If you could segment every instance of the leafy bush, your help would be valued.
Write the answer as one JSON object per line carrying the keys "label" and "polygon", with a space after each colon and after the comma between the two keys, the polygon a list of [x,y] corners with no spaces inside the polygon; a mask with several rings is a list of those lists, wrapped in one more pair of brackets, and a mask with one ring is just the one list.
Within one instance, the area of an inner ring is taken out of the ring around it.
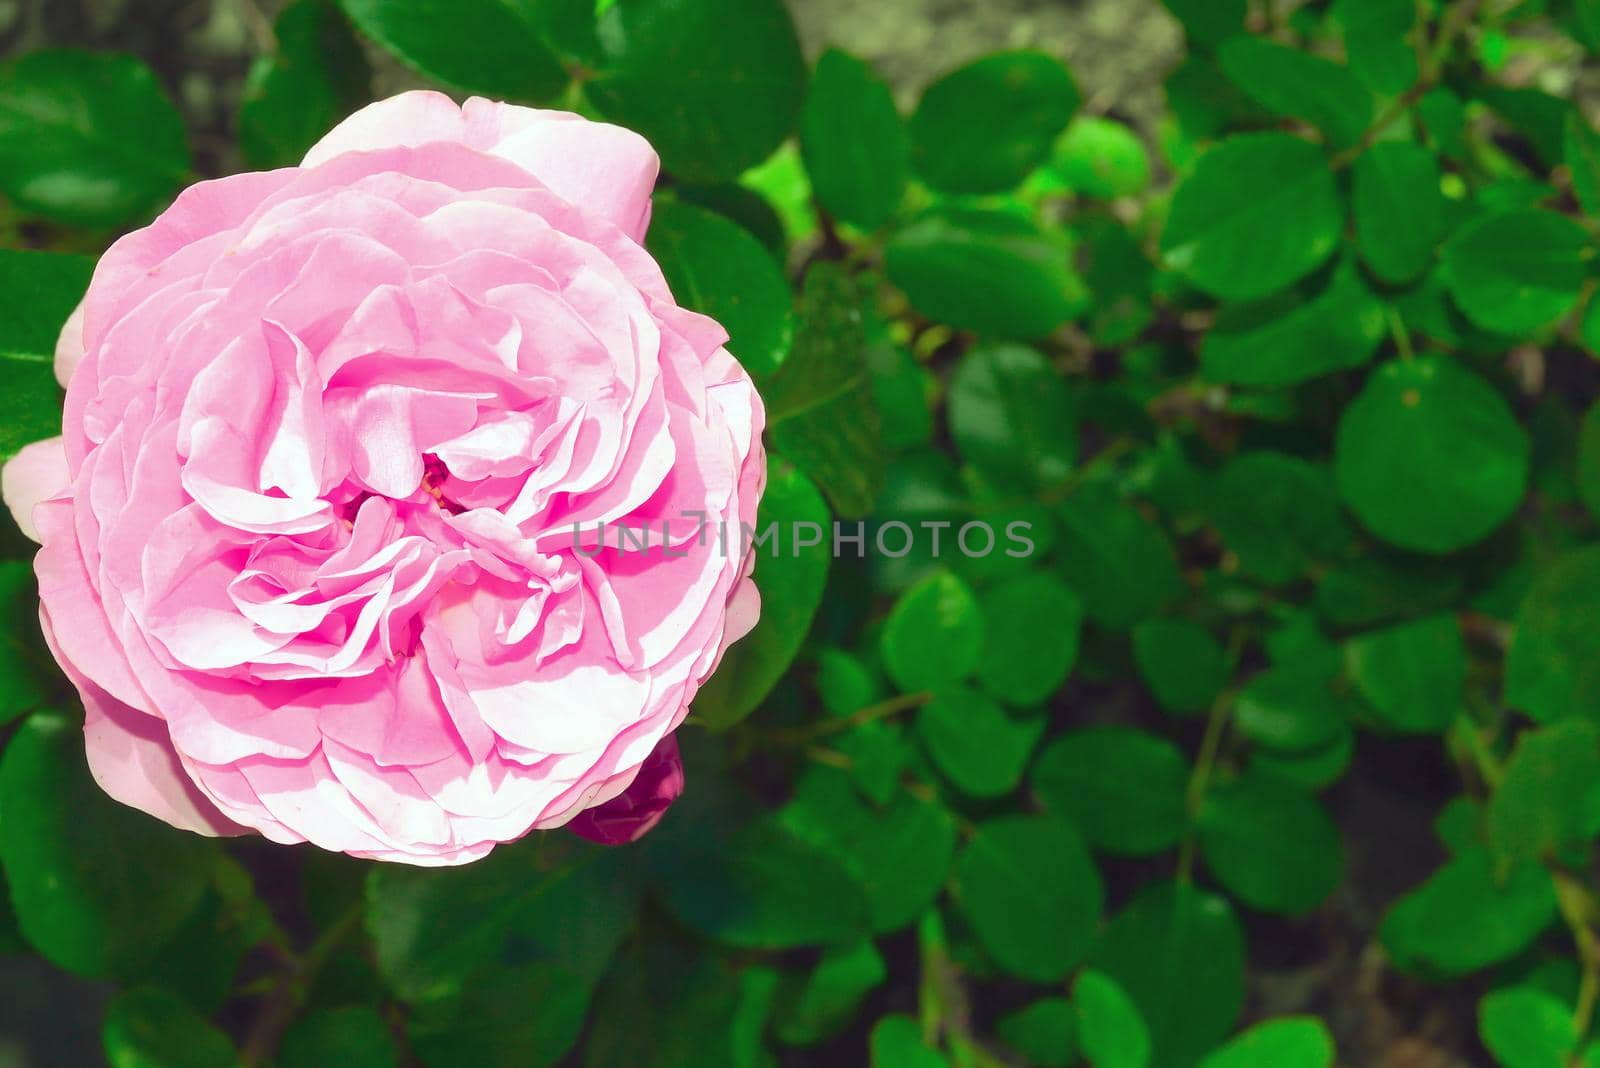
{"label": "leafy bush", "polygon": [[[237,108],[237,168],[291,165],[323,130],[370,97],[375,50],[450,89],[576,109],[639,129],[666,163],[649,244],[681,300],[722,320],[767,399],[774,464],[761,523],[843,523],[839,545],[760,560],[764,618],[704,690],[683,736],[690,790],[643,843],[607,852],[561,833],[533,837],[463,869],[421,870],[172,831],[100,794],[85,770],[70,693],[39,643],[24,541],[7,535],[3,714],[13,726],[0,766],[0,851],[11,903],[0,946],[118,986],[103,1023],[113,1066],[848,1064],[1132,1068],[1328,1068],[1336,1057],[1330,1026],[1377,945],[1389,990],[1444,1008],[1443,1045],[1512,1068],[1599,1063],[1600,913],[1593,842],[1600,833],[1600,447],[1600,300],[1593,299],[1600,137],[1574,99],[1600,37],[1596,0],[1340,0],[1302,4],[1164,0],[1188,39],[1157,123],[1138,127],[1048,54],[995,53],[933,81],[907,114],[867,62],[833,48],[808,66],[780,0],[295,1],[282,10]],[[134,56],[54,49],[20,56],[0,78],[0,322],[0,453],[55,432],[61,403],[48,358],[98,251],[197,177],[184,123],[154,72]],[[1367,1063],[1409,1026],[1402,998],[1375,1025],[1340,1028],[1343,1062]],[[1274,981],[1290,965],[1321,976],[1308,988]]]}

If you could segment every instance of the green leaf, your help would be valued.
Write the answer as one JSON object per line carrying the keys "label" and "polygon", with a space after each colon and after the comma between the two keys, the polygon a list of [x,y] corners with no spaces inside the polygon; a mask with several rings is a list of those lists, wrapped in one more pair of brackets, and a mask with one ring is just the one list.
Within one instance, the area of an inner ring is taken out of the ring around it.
{"label": "green leaf", "polygon": [[1043,337],[1083,311],[1088,300],[1084,284],[1071,267],[1069,246],[1061,236],[1044,230],[1032,219],[1009,212],[947,207],[908,225],[893,236],[885,249],[885,267],[890,280],[904,291],[913,306],[927,317],[954,327],[1000,338],[1033,339]]}
{"label": "green leaf", "polygon": [[1527,435],[1504,399],[1484,380],[1448,356],[1392,361],[1377,369],[1339,420],[1335,450],[1335,471],[1340,493],[1362,522],[1374,535],[1401,547],[1431,553],[1447,553],[1477,543],[1513,514],[1526,488],[1531,446]]}
{"label": "green leaf", "polygon": [[817,200],[833,217],[866,230],[875,230],[891,218],[903,199],[910,163],[910,140],[888,86],[862,61],[838,49],[828,49],[817,61],[800,124],[801,149]]}
{"label": "green leaf", "polygon": [[887,973],[883,959],[870,939],[825,951],[815,967],[786,1001],[781,999],[774,1032],[780,1040],[791,1045],[812,1045],[823,1040],[844,1026],[867,995],[885,981]]}
{"label": "green leaf", "polygon": [[1302,119],[1324,132],[1332,146],[1342,148],[1356,144],[1372,119],[1372,99],[1359,80],[1345,67],[1330,60],[1256,36],[1240,35],[1223,42],[1218,49],[1218,62],[1225,75],[1249,97],[1273,114]]}
{"label": "green leaf", "polygon": [[371,91],[371,70],[348,21],[329,0],[298,0],[283,10],[274,25],[275,52],[260,58],[250,70],[240,107],[238,124],[241,150],[249,165],[261,169],[297,165],[311,146],[343,118],[366,102]]}
{"label": "green leaf", "polygon": [[1589,546],[1568,551],[1536,574],[1518,610],[1505,668],[1504,702],[1543,723],[1577,716],[1600,721],[1600,659],[1594,655],[1594,637],[1600,622],[1600,546]]}
{"label": "green leaf", "polygon": [[[1580,424],[1579,430],[1576,475],[1578,497],[1591,515],[1600,518],[1600,402],[1588,408]],[[1600,301],[1591,302],[1591,317],[1600,322]]]}
{"label": "green leaf", "polygon": [[1311,143],[1280,132],[1233,135],[1203,155],[1176,190],[1160,246],[1167,265],[1213,296],[1231,300],[1250,300],[1264,296],[1301,279],[1323,263],[1338,245],[1344,214],[1333,178],[1321,150]]}
{"label": "green leaf", "polygon": [[813,485],[799,472],[774,465],[758,512],[758,530],[777,522],[782,540],[756,561],[757,583],[764,599],[760,620],[751,632],[728,649],[717,671],[700,688],[693,707],[696,718],[714,729],[725,729],[749,716],[772,689],[796,656],[819,606],[827,576],[830,555],[822,548],[793,552],[790,539],[795,523],[814,523],[827,530],[832,517]]}
{"label": "green leaf", "polygon": [[1335,12],[1343,30],[1346,57],[1352,72],[1370,90],[1386,96],[1397,96],[1416,83],[1419,74],[1416,52],[1407,38],[1413,32],[1418,10],[1412,0],[1339,0]]}
{"label": "green leaf", "polygon": [[1243,689],[1236,700],[1234,721],[1241,734],[1269,748],[1277,750],[1302,751],[1322,746],[1334,741],[1345,727],[1344,710],[1329,688],[1329,677],[1310,662],[1295,661],[1275,666],[1255,676]]}
{"label": "green leaf", "polygon": [[917,734],[935,765],[961,792],[980,799],[1005,796],[1015,788],[1047,725],[1047,718],[1042,712],[1012,713],[988,697],[963,685],[942,688],[916,715]]}
{"label": "green leaf", "polygon": [[1390,284],[1402,284],[1416,279],[1431,265],[1435,251],[1445,231],[1447,203],[1441,191],[1439,167],[1435,155],[1413,142],[1386,142],[1373,146],[1357,159],[1354,168],[1353,207],[1358,249],[1364,262],[1380,280]]}
{"label": "green leaf", "polygon": [[555,97],[567,82],[566,70],[544,40],[533,6],[496,0],[338,0],[342,8],[359,30],[418,72],[447,85],[501,99],[540,102]]}
{"label": "green leaf", "polygon": [[1485,329],[1515,335],[1530,334],[1564,317],[1575,306],[1587,274],[1585,264],[1589,247],[1588,233],[1576,221],[1550,211],[1530,208],[1485,215],[1463,226],[1443,248],[1443,263],[1446,284],[1457,307],[1473,323]]}
{"label": "green leaf", "polygon": [[766,376],[776,371],[788,353],[794,330],[792,300],[788,283],[771,254],[750,233],[721,215],[686,203],[666,200],[656,202],[645,244],[658,263],[675,297],[685,306],[716,319],[730,333],[729,350],[753,375]]}
{"label": "green leaf", "polygon": [[864,889],[868,902],[869,924],[873,933],[886,933],[910,924],[934,901],[949,874],[956,846],[956,825],[950,814],[938,805],[899,791],[886,806],[874,807],[863,801],[846,775],[835,769],[817,766],[800,779],[794,800],[780,811],[779,819],[789,828],[846,867]]}
{"label": "green leaf", "polygon": [[152,987],[136,987],[118,995],[107,1008],[103,1031],[105,1052],[111,1068],[232,1068],[239,1063],[233,1046],[225,1035],[175,994]]}
{"label": "green leaf", "polygon": [[883,485],[882,423],[866,358],[862,290],[850,276],[833,264],[818,263],[808,271],[801,300],[801,320],[792,354],[766,388],[767,416],[777,448],[816,481],[841,517],[858,518],[869,513]]}
{"label": "green leaf", "polygon": [[1333,1068],[1336,1053],[1333,1039],[1323,1021],[1310,1017],[1286,1017],[1266,1021],[1256,1025],[1203,1059],[1199,1068],[1260,1068],[1269,1064],[1274,1068]]}
{"label": "green leaf", "polygon": [[1104,903],[1104,887],[1095,865],[1071,825],[1049,817],[1013,815],[982,823],[959,857],[956,874],[958,897],[979,939],[992,958],[1007,972],[1038,982],[1056,982],[1068,974],[1090,949]]}
{"label": "green leaf", "polygon": [[566,983],[586,992],[599,978],[632,919],[639,892],[613,855],[591,850],[582,861],[551,867],[541,863],[538,849],[503,849],[470,866],[439,871],[386,865],[373,868],[366,887],[366,925],[373,941],[378,969],[386,984],[402,999],[413,1002],[439,1001],[469,988],[477,977],[488,977],[488,987],[507,978],[500,966],[543,957],[562,964]]}
{"label": "green leaf", "polygon": [[336,1065],[342,1068],[399,1068],[400,1057],[387,1023],[377,1010],[367,1006],[350,1006],[313,1011],[294,1023],[284,1034],[277,1061],[278,1068],[325,1068]]}
{"label": "green leaf", "polygon": [[84,760],[81,726],[41,713],[26,721],[7,745],[0,770],[0,856],[22,933],[49,961],[77,974],[100,977],[138,974],[199,904],[218,854],[215,841],[171,828],[108,797],[93,780]]}
{"label": "green leaf", "polygon": [[1162,4],[1182,25],[1188,37],[1196,46],[1214,46],[1244,29],[1249,0],[1162,0]]}
{"label": "green leaf", "polygon": [[1029,489],[1055,484],[1070,474],[1078,454],[1078,429],[1075,409],[1063,378],[1037,351],[1020,345],[989,345],[974,349],[963,357],[951,379],[948,406],[950,429],[960,455],[996,485]]}
{"label": "green leaf", "polygon": [[1061,687],[1077,659],[1083,610],[1078,596],[1049,572],[1030,572],[985,590],[979,598],[986,636],[977,678],[988,693],[1013,705],[1030,706],[1042,703]]}
{"label": "green leaf", "polygon": [[1120,855],[1141,855],[1160,852],[1178,843],[1188,826],[1186,795],[1190,767],[1176,746],[1163,737],[1130,728],[1109,726],[1074,730],[1052,740],[1041,753],[1031,774],[1031,786],[1045,808],[1074,824],[1093,848]]}
{"label": "green leaf", "polygon": [[937,689],[962,681],[977,671],[985,643],[984,620],[974,595],[958,577],[942,571],[932,574],[902,595],[895,605],[882,632],[881,648],[884,666],[891,679],[903,694]]}
{"label": "green leaf", "polygon": [[1001,1040],[1013,1050],[1022,1055],[1026,1062],[1039,1068],[1071,1068],[1076,1052],[1077,1017],[1073,1004],[1062,996],[1039,999],[999,1020],[996,1029]]}
{"label": "green leaf", "polygon": [[1522,733],[1487,808],[1486,827],[1490,846],[1498,856],[1520,860],[1541,860],[1555,855],[1566,846],[1584,846],[1600,832],[1600,729],[1588,720],[1572,720]]}
{"label": "green leaf", "polygon": [[153,72],[136,57],[120,54],[94,54],[72,50],[35,51],[0,68],[0,190],[22,210],[79,225],[109,228],[152,213],[187,179],[190,159],[182,121]]}
{"label": "green leaf", "polygon": [[1202,855],[1216,878],[1240,900],[1264,911],[1294,915],[1309,912],[1321,904],[1340,882],[1344,871],[1343,849],[1337,827],[1317,800],[1271,776],[1247,773],[1237,779],[1215,786],[1206,796],[1198,817]]}
{"label": "green leaf", "polygon": [[1427,970],[1448,976],[1463,975],[1509,959],[1527,947],[1556,917],[1556,900],[1548,872],[1536,865],[1522,863],[1501,874],[1487,849],[1474,844],[1458,852],[1428,880],[1396,902],[1383,920],[1379,935],[1397,966],[1408,971]]}
{"label": "green leaf", "polygon": [[1264,387],[1295,385],[1333,372],[1365,365],[1386,335],[1385,307],[1361,279],[1359,271],[1347,264],[1337,269],[1325,290],[1304,301],[1291,291],[1262,301],[1223,307],[1215,326],[1200,341],[1200,362],[1203,378],[1212,382]]}
{"label": "green leaf", "polygon": [[601,69],[585,87],[588,96],[607,117],[646,136],[659,151],[666,169],[688,181],[705,182],[731,179],[768,157],[793,131],[805,98],[806,66],[792,21],[781,0],[618,0],[600,18],[598,30],[603,54]]}
{"label": "green leaf", "polygon": [[1244,1002],[1245,942],[1238,920],[1226,900],[1189,885],[1169,881],[1148,885],[1109,922],[1089,962],[1121,986],[1134,1003],[1149,1030],[1153,1048],[1151,1064],[1166,1068],[1189,1068],[1231,1031]]}
{"label": "green leaf", "polygon": [[61,433],[62,394],[53,371],[54,352],[61,328],[85,292],[94,264],[88,257],[29,251],[0,250],[0,367],[4,367],[8,386],[0,400],[0,460],[11,457],[24,445]]}
{"label": "green leaf", "polygon": [[1102,973],[1087,968],[1073,982],[1072,997],[1079,1046],[1094,1068],[1145,1068],[1150,1064],[1151,1042],[1148,1030],[1137,1008],[1120,985]]}
{"label": "green leaf", "polygon": [[1088,616],[1105,627],[1123,631],[1156,612],[1183,588],[1173,546],[1162,529],[1108,489],[1087,486],[1074,494],[1058,511],[1062,524],[1057,563],[1069,585],[1081,596]]}
{"label": "green leaf", "polygon": [[1242,573],[1271,584],[1286,584],[1303,574],[1312,564],[1335,556],[1352,542],[1353,535],[1340,508],[1331,477],[1324,467],[1285,453],[1257,450],[1238,454],[1217,477],[1212,494],[1213,518],[1223,541],[1236,556]]}
{"label": "green leaf", "polygon": [[814,845],[773,818],[759,818],[725,836],[683,833],[650,838],[648,860],[665,905],[680,922],[710,939],[741,949],[785,949],[806,945],[845,943],[867,932],[869,906],[862,886],[841,860]]}
{"label": "green leaf", "polygon": [[1467,663],[1466,648],[1457,622],[1453,615],[1441,613],[1361,635],[1345,643],[1345,664],[1358,692],[1370,703],[1385,726],[1404,732],[1438,732],[1446,729],[1462,709]]}
{"label": "green leaf", "polygon": [[1584,212],[1591,216],[1600,215],[1600,134],[1576,109],[1568,116],[1564,139],[1564,156],[1571,178],[1572,187]]}
{"label": "green leaf", "polygon": [[1122,123],[1095,116],[1078,116],[1057,141],[1051,155],[1049,170],[1070,189],[1083,196],[1108,199],[1134,195],[1145,189],[1150,179],[1150,161],[1144,145],[1137,133]]}
{"label": "green leaf", "polygon": [[1048,156],[1052,143],[1068,124],[1082,99],[1069,71],[1055,58],[1038,51],[993,53],[943,76],[926,89],[909,123],[917,170],[931,186],[950,193],[994,193],[1013,188]]}
{"label": "green leaf", "polygon": [[1529,985],[1498,989],[1484,997],[1478,1005],[1478,1028],[1484,1045],[1503,1068],[1561,1068],[1569,1064],[1580,1037],[1575,1033],[1573,1008],[1545,991]]}
{"label": "green leaf", "polygon": [[1134,657],[1140,674],[1159,704],[1167,711],[1182,714],[1198,713],[1208,708],[1227,681],[1231,668],[1224,648],[1205,628],[1191,621],[1174,619],[1149,619],[1135,627],[1132,634]]}
{"label": "green leaf", "polygon": [[882,1017],[874,1026],[869,1039],[871,1068],[946,1068],[947,1060],[924,1042],[921,1027],[916,1020],[902,1014]]}
{"label": "green leaf", "polygon": [[736,1024],[746,993],[739,973],[718,955],[665,936],[637,940],[621,955],[596,995],[595,1019],[625,1023],[594,1028],[586,1044],[583,1062],[586,1068],[683,1068],[686,1064],[711,1068],[750,1068],[748,1042]]}

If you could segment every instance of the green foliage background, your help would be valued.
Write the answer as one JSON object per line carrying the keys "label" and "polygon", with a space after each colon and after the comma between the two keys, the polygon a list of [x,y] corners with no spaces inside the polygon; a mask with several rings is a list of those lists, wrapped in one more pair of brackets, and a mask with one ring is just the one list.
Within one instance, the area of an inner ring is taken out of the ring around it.
{"label": "green foliage background", "polygon": [[[1002,51],[939,75],[906,105],[846,40],[808,60],[780,0],[295,0],[255,27],[261,45],[224,139],[184,124],[164,79],[132,52],[30,49],[0,70],[0,454],[54,431],[60,406],[48,354],[99,250],[204,173],[292,164],[320,133],[396,78],[604,116],[650,136],[668,169],[648,242],[682,301],[722,319],[768,402],[773,469],[763,520],[917,525],[913,552],[762,559],[763,621],[705,689],[683,734],[690,788],[642,844],[606,852],[566,835],[535,836],[457,871],[375,867],[311,850],[187,837],[106,799],[88,779],[71,695],[39,646],[26,542],[5,532],[0,855],[9,900],[0,928],[12,1005],[61,990],[52,1020],[91,1017],[113,1068],[871,1065],[875,1068],[1312,1068],[1413,1063],[1599,1067],[1600,907],[1594,849],[1600,811],[1600,300],[1594,299],[1600,142],[1583,97],[1600,43],[1598,0],[1164,0],[1184,35],[1158,113],[1132,108],[1042,51]],[[967,555],[955,535],[970,521],[1033,524],[1034,556]],[[43,1036],[14,1024],[15,1064],[85,1064],[72,1023]]]}

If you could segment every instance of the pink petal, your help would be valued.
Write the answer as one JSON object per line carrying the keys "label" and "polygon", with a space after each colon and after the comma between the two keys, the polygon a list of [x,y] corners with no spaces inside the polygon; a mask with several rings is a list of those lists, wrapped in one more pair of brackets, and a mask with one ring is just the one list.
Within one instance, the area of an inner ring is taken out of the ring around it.
{"label": "pink petal", "polygon": [[0,471],[0,495],[24,535],[36,542],[43,542],[33,518],[34,507],[41,502],[67,489],[70,481],[63,439],[58,436],[26,445]]}

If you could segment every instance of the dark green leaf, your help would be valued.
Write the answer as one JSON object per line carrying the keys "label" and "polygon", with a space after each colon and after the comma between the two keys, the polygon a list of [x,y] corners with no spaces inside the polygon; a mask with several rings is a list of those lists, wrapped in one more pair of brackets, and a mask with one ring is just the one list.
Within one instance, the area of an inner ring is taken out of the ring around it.
{"label": "dark green leaf", "polygon": [[1511,958],[1532,942],[1556,918],[1556,901],[1548,872],[1534,864],[1521,864],[1501,873],[1485,847],[1471,846],[1459,852],[1425,882],[1395,903],[1384,920],[1379,935],[1397,966],[1407,970],[1429,970],[1449,976],[1465,974]]}
{"label": "dark green leaf", "polygon": [[1274,666],[1252,678],[1238,696],[1235,709],[1235,724],[1243,735],[1271,749],[1299,751],[1320,747],[1336,739],[1345,726],[1344,711],[1329,687],[1330,677],[1310,662],[1296,661]]}
{"label": "dark green leaf", "polygon": [[952,193],[991,193],[1011,189],[1046,158],[1056,137],[1068,124],[1081,98],[1068,70],[1057,59],[1039,52],[1019,51],[989,55],[942,77],[926,89],[910,122],[917,169],[930,185]]}
{"label": "dark green leaf", "polygon": [[1044,1068],[1071,1068],[1076,1052],[1076,1014],[1073,1004],[1064,997],[1049,997],[1038,1000],[998,1020],[997,1031],[1003,1043],[1023,1056],[1028,1064]]}
{"label": "dark green leaf", "polygon": [[1404,732],[1437,732],[1446,729],[1461,710],[1467,665],[1465,644],[1454,616],[1438,614],[1358,636],[1345,644],[1346,667],[1358,691],[1373,707],[1385,725]]}
{"label": "dark green leaf", "polygon": [[12,738],[0,763],[0,856],[22,933],[50,961],[70,971],[89,976],[135,975],[176,931],[201,900],[217,856],[215,841],[163,825],[149,816],[113,801],[93,780],[86,765],[81,727],[51,715],[39,714],[27,721]]}
{"label": "dark green leaf", "polygon": [[1069,585],[1082,597],[1088,617],[1111,629],[1126,629],[1156,612],[1183,587],[1173,547],[1163,530],[1105,488],[1086,487],[1073,495],[1059,510],[1063,525],[1058,555],[1059,566]]}
{"label": "dark green leaf", "polygon": [[947,411],[951,430],[961,456],[997,485],[1032,489],[1057,483],[1070,474],[1078,453],[1078,426],[1072,401],[1062,378],[1036,350],[1018,345],[992,345],[978,348],[964,355],[951,380]]}
{"label": "dark green leaf", "polygon": [[239,113],[239,144],[247,162],[259,169],[296,165],[319,138],[368,99],[372,72],[347,20],[329,0],[295,0],[274,23],[275,53],[260,58],[250,71]]}
{"label": "dark green leaf", "polygon": [[730,179],[766,158],[794,129],[805,95],[806,67],[791,19],[781,0],[616,0],[599,19],[599,39],[604,55],[600,71],[585,90],[604,115],[645,135],[660,152],[666,169],[687,180],[702,182]]}
{"label": "dark green leaf", "polygon": [[1255,36],[1241,35],[1221,43],[1217,55],[1222,71],[1248,96],[1273,114],[1302,119],[1323,131],[1335,148],[1355,145],[1372,119],[1372,99],[1359,80],[1346,68],[1330,60]]}
{"label": "dark green leaf", "polygon": [[1564,156],[1571,178],[1572,187],[1584,212],[1591,216],[1600,215],[1600,135],[1581,113],[1575,110],[1568,117],[1564,142]]}
{"label": "dark green leaf", "polygon": [[1443,262],[1446,283],[1458,309],[1472,322],[1485,329],[1510,334],[1529,334],[1567,315],[1576,303],[1586,276],[1585,264],[1589,243],[1587,232],[1576,221],[1550,211],[1529,208],[1486,215],[1464,226],[1443,248]]}
{"label": "dark green leaf", "polygon": [[791,294],[786,279],[770,253],[748,232],[720,215],[692,205],[668,200],[656,203],[645,245],[656,259],[676,298],[687,307],[716,319],[730,334],[729,349],[754,376],[770,376],[786,358],[794,330]]}
{"label": "dark green leaf", "polygon": [[1047,718],[1042,712],[1012,713],[987,696],[963,685],[943,688],[917,713],[917,733],[934,764],[956,788],[973,797],[987,798],[1003,796],[1015,788],[1046,727]]}
{"label": "dark green leaf", "polygon": [[781,532],[773,547],[757,558],[756,573],[763,600],[762,614],[754,630],[728,649],[716,673],[699,690],[694,707],[696,717],[715,729],[724,729],[744,719],[760,704],[794,659],[816,613],[826,582],[830,558],[825,546],[795,552],[790,539],[795,523],[814,523],[827,530],[832,517],[813,485],[798,471],[773,468],[758,514],[758,530],[776,522]]}
{"label": "dark green leaf", "polygon": [[1273,913],[1302,914],[1316,908],[1338,884],[1343,874],[1343,850],[1338,830],[1318,801],[1270,776],[1247,773],[1236,780],[1215,786],[1207,795],[1199,815],[1201,849],[1208,866],[1220,882],[1245,903]]}
{"label": "dark green leaf", "polygon": [[1392,285],[1414,280],[1430,266],[1445,229],[1447,203],[1441,191],[1439,166],[1433,154],[1413,142],[1387,142],[1373,146],[1355,161],[1353,203],[1357,242],[1363,260],[1378,278]]}
{"label": "dark green leaf", "polygon": [[1165,1068],[1189,1068],[1231,1031],[1244,1002],[1245,937],[1228,901],[1187,884],[1164,882],[1148,886],[1110,921],[1091,957],[1091,964],[1117,982],[1133,1001],[1150,1032],[1153,1046],[1152,1064]]}
{"label": "dark green leaf", "polygon": [[932,903],[949,874],[956,843],[956,826],[950,814],[936,804],[921,800],[901,791],[881,809],[866,804],[843,773],[831,768],[815,767],[800,780],[795,799],[779,813],[786,826],[842,864],[852,873],[867,895],[871,931],[882,934],[908,925]]}
{"label": "dark green leaf", "polygon": [[108,1006],[103,1031],[105,1051],[111,1068],[232,1068],[239,1063],[233,1046],[225,1035],[175,994],[152,987],[136,987],[121,994]]}
{"label": "dark green leaf", "polygon": [[1504,399],[1482,379],[1448,356],[1391,361],[1376,370],[1339,420],[1334,466],[1341,494],[1365,526],[1377,536],[1402,547],[1432,553],[1448,553],[1479,541],[1513,514],[1526,489],[1530,441]]}
{"label": "dark green leaf", "polygon": [[1236,555],[1241,571],[1266,583],[1286,584],[1303,574],[1311,564],[1331,558],[1351,543],[1353,535],[1340,508],[1331,477],[1325,468],[1288,454],[1259,450],[1239,454],[1223,470],[1214,484],[1212,509],[1215,523],[1222,540]]}
{"label": "dark green leaf", "polygon": [[534,7],[497,0],[338,0],[344,11],[360,30],[412,68],[447,85],[500,98],[524,101],[544,101],[556,95],[567,82],[566,70],[544,40]]}
{"label": "dark green leaf", "polygon": [[801,320],[793,352],[766,388],[767,414],[775,445],[793,462],[813,478],[842,517],[857,518],[869,513],[883,485],[882,424],[868,367],[861,290],[843,270],[822,262],[808,272],[801,300]]}
{"label": "dark green leaf", "polygon": [[1224,307],[1214,328],[1200,340],[1200,358],[1203,377],[1212,382],[1265,387],[1293,385],[1336,371],[1359,367],[1368,361],[1386,334],[1385,308],[1352,267],[1345,265],[1336,271],[1329,285],[1318,295],[1302,303],[1289,294],[1259,302]]}
{"label": "dark green leaf", "polygon": [[885,250],[888,278],[902,289],[916,309],[933,320],[994,337],[1028,339],[1041,338],[1084,310],[1087,295],[1082,281],[1073,271],[1066,239],[1042,229],[1032,219],[1007,212],[948,208],[918,220],[895,234]]}
{"label": "dark green leaf", "polygon": [[1083,606],[1076,594],[1048,572],[1022,575],[985,590],[980,599],[986,637],[977,675],[984,689],[995,697],[1014,705],[1029,706],[1044,702],[1063,684],[1077,658]]}
{"label": "dark green leaf", "polygon": [[1416,52],[1407,38],[1413,32],[1418,10],[1413,0],[1338,0],[1336,14],[1342,26],[1347,60],[1351,70],[1367,88],[1387,96],[1396,96],[1417,82],[1418,72]]}
{"label": "dark green leaf", "polygon": [[801,120],[801,148],[818,203],[836,218],[866,230],[874,230],[890,219],[902,200],[909,170],[910,141],[889,89],[866,63],[838,49],[830,49],[818,59]]}
{"label": "dark green leaf", "polygon": [[1522,860],[1539,860],[1556,855],[1563,847],[1586,845],[1600,830],[1600,730],[1589,720],[1573,720],[1522,733],[1487,808],[1486,829],[1490,846],[1498,856]]}
{"label": "dark green leaf", "polygon": [[983,946],[1004,970],[1037,982],[1055,982],[1067,975],[1089,950],[1104,902],[1104,888],[1096,867],[1070,824],[1047,817],[1017,815],[982,823],[959,859],[956,875],[959,899]]}
{"label": "dark green leaf", "polygon": [[1212,295],[1231,300],[1253,300],[1295,282],[1323,263],[1338,245],[1344,215],[1335,184],[1320,148],[1306,141],[1279,132],[1233,136],[1203,155],[1176,190],[1161,245],[1166,264]]}
{"label": "dark green leaf", "polygon": [[139,59],[123,54],[93,54],[71,50],[36,51],[0,68],[0,190],[22,210],[82,225],[109,228],[153,212],[187,179],[190,159],[182,121],[152,71]]}
{"label": "dark green leaf", "polygon": [[277,1063],[279,1068],[398,1068],[400,1060],[389,1026],[377,1010],[366,1006],[350,1006],[342,1008],[317,1010],[296,1021],[283,1036]]}
{"label": "dark green leaf", "polygon": [[1594,640],[1600,621],[1600,545],[1572,550],[1545,567],[1534,579],[1517,613],[1515,628],[1505,664],[1505,703],[1544,723],[1579,716],[1594,720],[1600,719],[1600,657],[1594,656]]}
{"label": "dark green leaf", "polygon": [[1183,26],[1190,40],[1197,46],[1214,46],[1243,29],[1248,9],[1248,0],[1162,0],[1163,4]]}
{"label": "dark green leaf", "polygon": [[871,1032],[870,1041],[871,1068],[946,1068],[947,1060],[924,1042],[921,1026],[911,1016],[889,1015],[879,1020]]}
{"label": "dark green leaf", "polygon": [[885,669],[898,688],[905,693],[934,690],[959,682],[973,674],[979,666],[985,642],[984,619],[974,595],[959,578],[943,570],[931,575],[901,596],[893,608],[883,632],[881,648]]}
{"label": "dark green leaf", "polygon": [[1031,775],[1032,788],[1046,808],[1075,824],[1094,848],[1117,854],[1138,855],[1159,852],[1178,843],[1189,824],[1185,798],[1190,768],[1177,747],[1163,737],[1125,727],[1096,727],[1072,731],[1053,740],[1041,753]]}
{"label": "dark green leaf", "polygon": [[1135,627],[1132,636],[1135,661],[1142,677],[1159,704],[1168,711],[1184,714],[1206,711],[1227,681],[1231,666],[1222,645],[1203,627],[1190,621],[1173,619],[1149,619]]}
{"label": "dark green leaf", "polygon": [[815,967],[793,993],[791,1000],[782,1002],[774,1031],[781,1041],[795,1045],[810,1045],[821,1041],[841,1028],[856,1010],[864,997],[884,982],[887,974],[883,959],[871,941],[862,942],[825,951]]}

